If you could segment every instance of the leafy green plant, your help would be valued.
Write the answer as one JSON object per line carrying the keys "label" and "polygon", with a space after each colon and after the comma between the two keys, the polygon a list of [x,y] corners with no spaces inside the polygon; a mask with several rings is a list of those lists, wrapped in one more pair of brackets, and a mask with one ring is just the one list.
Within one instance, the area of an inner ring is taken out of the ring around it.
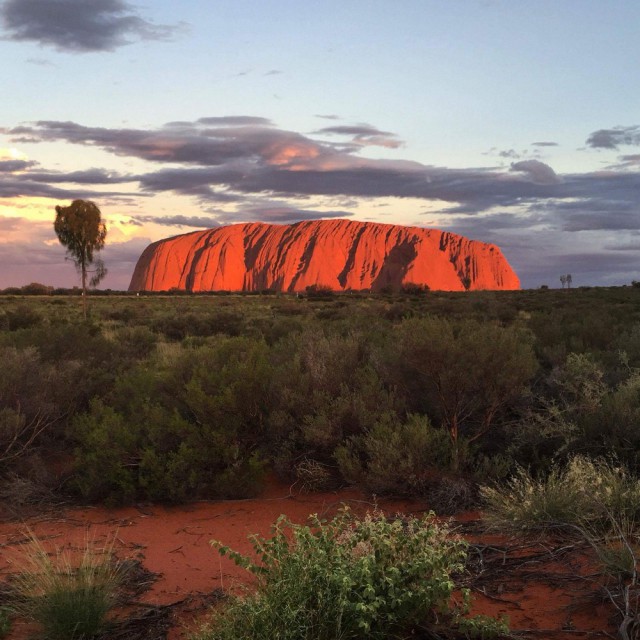
{"label": "leafy green plant", "polygon": [[107,614],[116,601],[118,590],[124,576],[122,565],[113,560],[112,545],[100,548],[87,538],[83,549],[76,553],[69,550],[57,549],[51,556],[36,536],[30,532],[29,539],[17,560],[19,571],[13,583],[15,596],[13,606],[17,613],[40,624],[43,629],[43,637],[49,640],[75,640],[92,638],[105,628]]}
{"label": "leafy green plant", "polygon": [[406,517],[389,520],[377,511],[360,519],[344,507],[335,518],[327,522],[313,515],[309,525],[296,525],[281,516],[273,527],[270,539],[252,535],[252,543],[260,564],[214,540],[214,547],[257,576],[258,584],[256,593],[235,601],[215,614],[213,620],[197,635],[200,640],[254,639],[317,640],[363,638],[378,640],[405,637],[417,628],[425,627],[433,631],[461,626],[475,637],[495,637],[508,631],[504,622],[462,618],[468,611],[469,594],[464,590],[456,599],[454,575],[463,570],[466,557],[466,543],[452,535],[447,527],[436,523],[432,513],[421,519]]}

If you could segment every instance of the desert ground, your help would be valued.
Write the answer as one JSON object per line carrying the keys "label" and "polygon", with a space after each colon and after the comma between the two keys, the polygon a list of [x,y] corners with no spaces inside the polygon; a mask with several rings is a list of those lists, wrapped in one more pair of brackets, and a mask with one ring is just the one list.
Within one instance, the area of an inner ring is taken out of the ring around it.
{"label": "desert ground", "polygon": [[[259,498],[203,502],[180,506],[141,505],[112,509],[101,507],[60,509],[22,519],[6,518],[0,523],[0,579],[6,579],[14,569],[11,560],[25,540],[25,531],[31,530],[50,547],[82,546],[88,535],[97,542],[114,540],[118,558],[135,560],[141,592],[117,614],[137,621],[108,637],[188,639],[212,606],[223,606],[224,594],[251,589],[252,576],[210,547],[209,540],[216,539],[247,555],[251,553],[249,534],[268,535],[271,525],[284,512],[292,521],[302,523],[310,513],[329,518],[344,503],[360,514],[377,506],[390,515],[398,513],[422,514],[429,508],[423,501],[379,498],[353,488],[330,492],[308,493],[272,480]],[[599,579],[593,575],[593,558],[584,544],[559,544],[554,539],[516,539],[482,532],[480,512],[465,512],[450,519],[455,530],[471,543],[469,573],[462,580],[472,586],[472,613],[508,617],[512,633],[521,637],[566,640],[577,638],[615,638],[614,608],[605,599]],[[18,620],[7,640],[22,640],[33,636],[34,624]]]}

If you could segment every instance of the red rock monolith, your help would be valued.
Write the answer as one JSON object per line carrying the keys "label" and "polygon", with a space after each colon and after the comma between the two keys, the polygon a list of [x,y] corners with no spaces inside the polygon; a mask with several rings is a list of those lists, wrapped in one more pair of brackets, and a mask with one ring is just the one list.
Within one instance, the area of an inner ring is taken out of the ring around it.
{"label": "red rock monolith", "polygon": [[511,290],[520,288],[519,279],[497,246],[469,239],[462,236],[433,229],[337,219],[306,221],[288,225],[242,223],[179,235],[150,244],[139,258],[129,287],[130,291],[163,291],[173,289],[193,291],[249,291],[272,290],[288,292],[304,291],[309,285],[336,291],[398,289],[405,285],[423,285],[433,290],[461,291],[467,289]]}

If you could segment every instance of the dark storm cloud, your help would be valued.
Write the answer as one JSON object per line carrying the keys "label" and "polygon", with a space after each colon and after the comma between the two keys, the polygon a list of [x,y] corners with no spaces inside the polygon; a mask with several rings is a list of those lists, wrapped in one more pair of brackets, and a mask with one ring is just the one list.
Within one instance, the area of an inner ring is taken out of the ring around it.
{"label": "dark storm cloud", "polygon": [[218,227],[220,223],[216,219],[200,216],[186,216],[182,215],[166,216],[160,216],[142,215],[133,217],[133,224],[148,223],[152,223],[167,226],[206,228]]}
{"label": "dark storm cloud", "polygon": [[586,142],[587,145],[593,148],[616,149],[622,145],[640,145],[640,126],[634,125],[625,127],[621,126],[610,129],[602,129],[591,133]]}
{"label": "dark storm cloud", "polygon": [[80,53],[110,51],[137,40],[165,40],[171,37],[177,29],[173,26],[157,25],[144,19],[138,15],[130,4],[122,0],[5,0],[0,7],[0,18],[5,29],[8,39],[19,41],[31,41],[63,51]]}

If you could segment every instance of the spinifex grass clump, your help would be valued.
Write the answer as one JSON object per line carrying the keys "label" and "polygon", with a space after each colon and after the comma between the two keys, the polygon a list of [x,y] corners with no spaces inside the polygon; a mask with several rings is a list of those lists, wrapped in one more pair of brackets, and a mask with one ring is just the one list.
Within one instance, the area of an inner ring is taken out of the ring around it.
{"label": "spinifex grass clump", "polygon": [[83,549],[76,551],[57,549],[50,555],[36,536],[30,533],[30,538],[17,561],[19,570],[14,583],[16,612],[39,623],[43,629],[43,636],[48,640],[84,640],[95,637],[105,627],[107,614],[116,601],[118,590],[123,578],[122,566],[113,559],[112,546],[99,547],[87,538]]}
{"label": "spinifex grass clump", "polygon": [[606,534],[613,531],[615,523],[640,521],[640,480],[632,476],[623,466],[607,460],[592,460],[582,456],[575,456],[564,466],[555,465],[547,476],[536,478],[521,467],[505,485],[481,488],[481,493],[486,503],[485,518],[495,529],[516,531],[538,530],[561,526],[568,526],[580,531],[585,530],[592,535]]}
{"label": "spinifex grass clump", "polygon": [[213,546],[258,577],[257,591],[243,599],[237,599],[217,613],[212,621],[199,635],[200,640],[273,640],[331,640],[403,638],[420,627],[433,631],[459,628],[473,637],[494,638],[507,631],[504,623],[484,618],[463,619],[468,609],[468,594],[462,591],[456,604],[454,575],[462,571],[466,557],[466,543],[452,536],[446,526],[438,525],[431,514],[422,519],[400,518],[390,521],[377,511],[361,519],[344,509],[329,523],[312,516],[310,526],[292,524],[283,516],[273,525],[271,538],[251,537],[260,565],[213,540]]}

